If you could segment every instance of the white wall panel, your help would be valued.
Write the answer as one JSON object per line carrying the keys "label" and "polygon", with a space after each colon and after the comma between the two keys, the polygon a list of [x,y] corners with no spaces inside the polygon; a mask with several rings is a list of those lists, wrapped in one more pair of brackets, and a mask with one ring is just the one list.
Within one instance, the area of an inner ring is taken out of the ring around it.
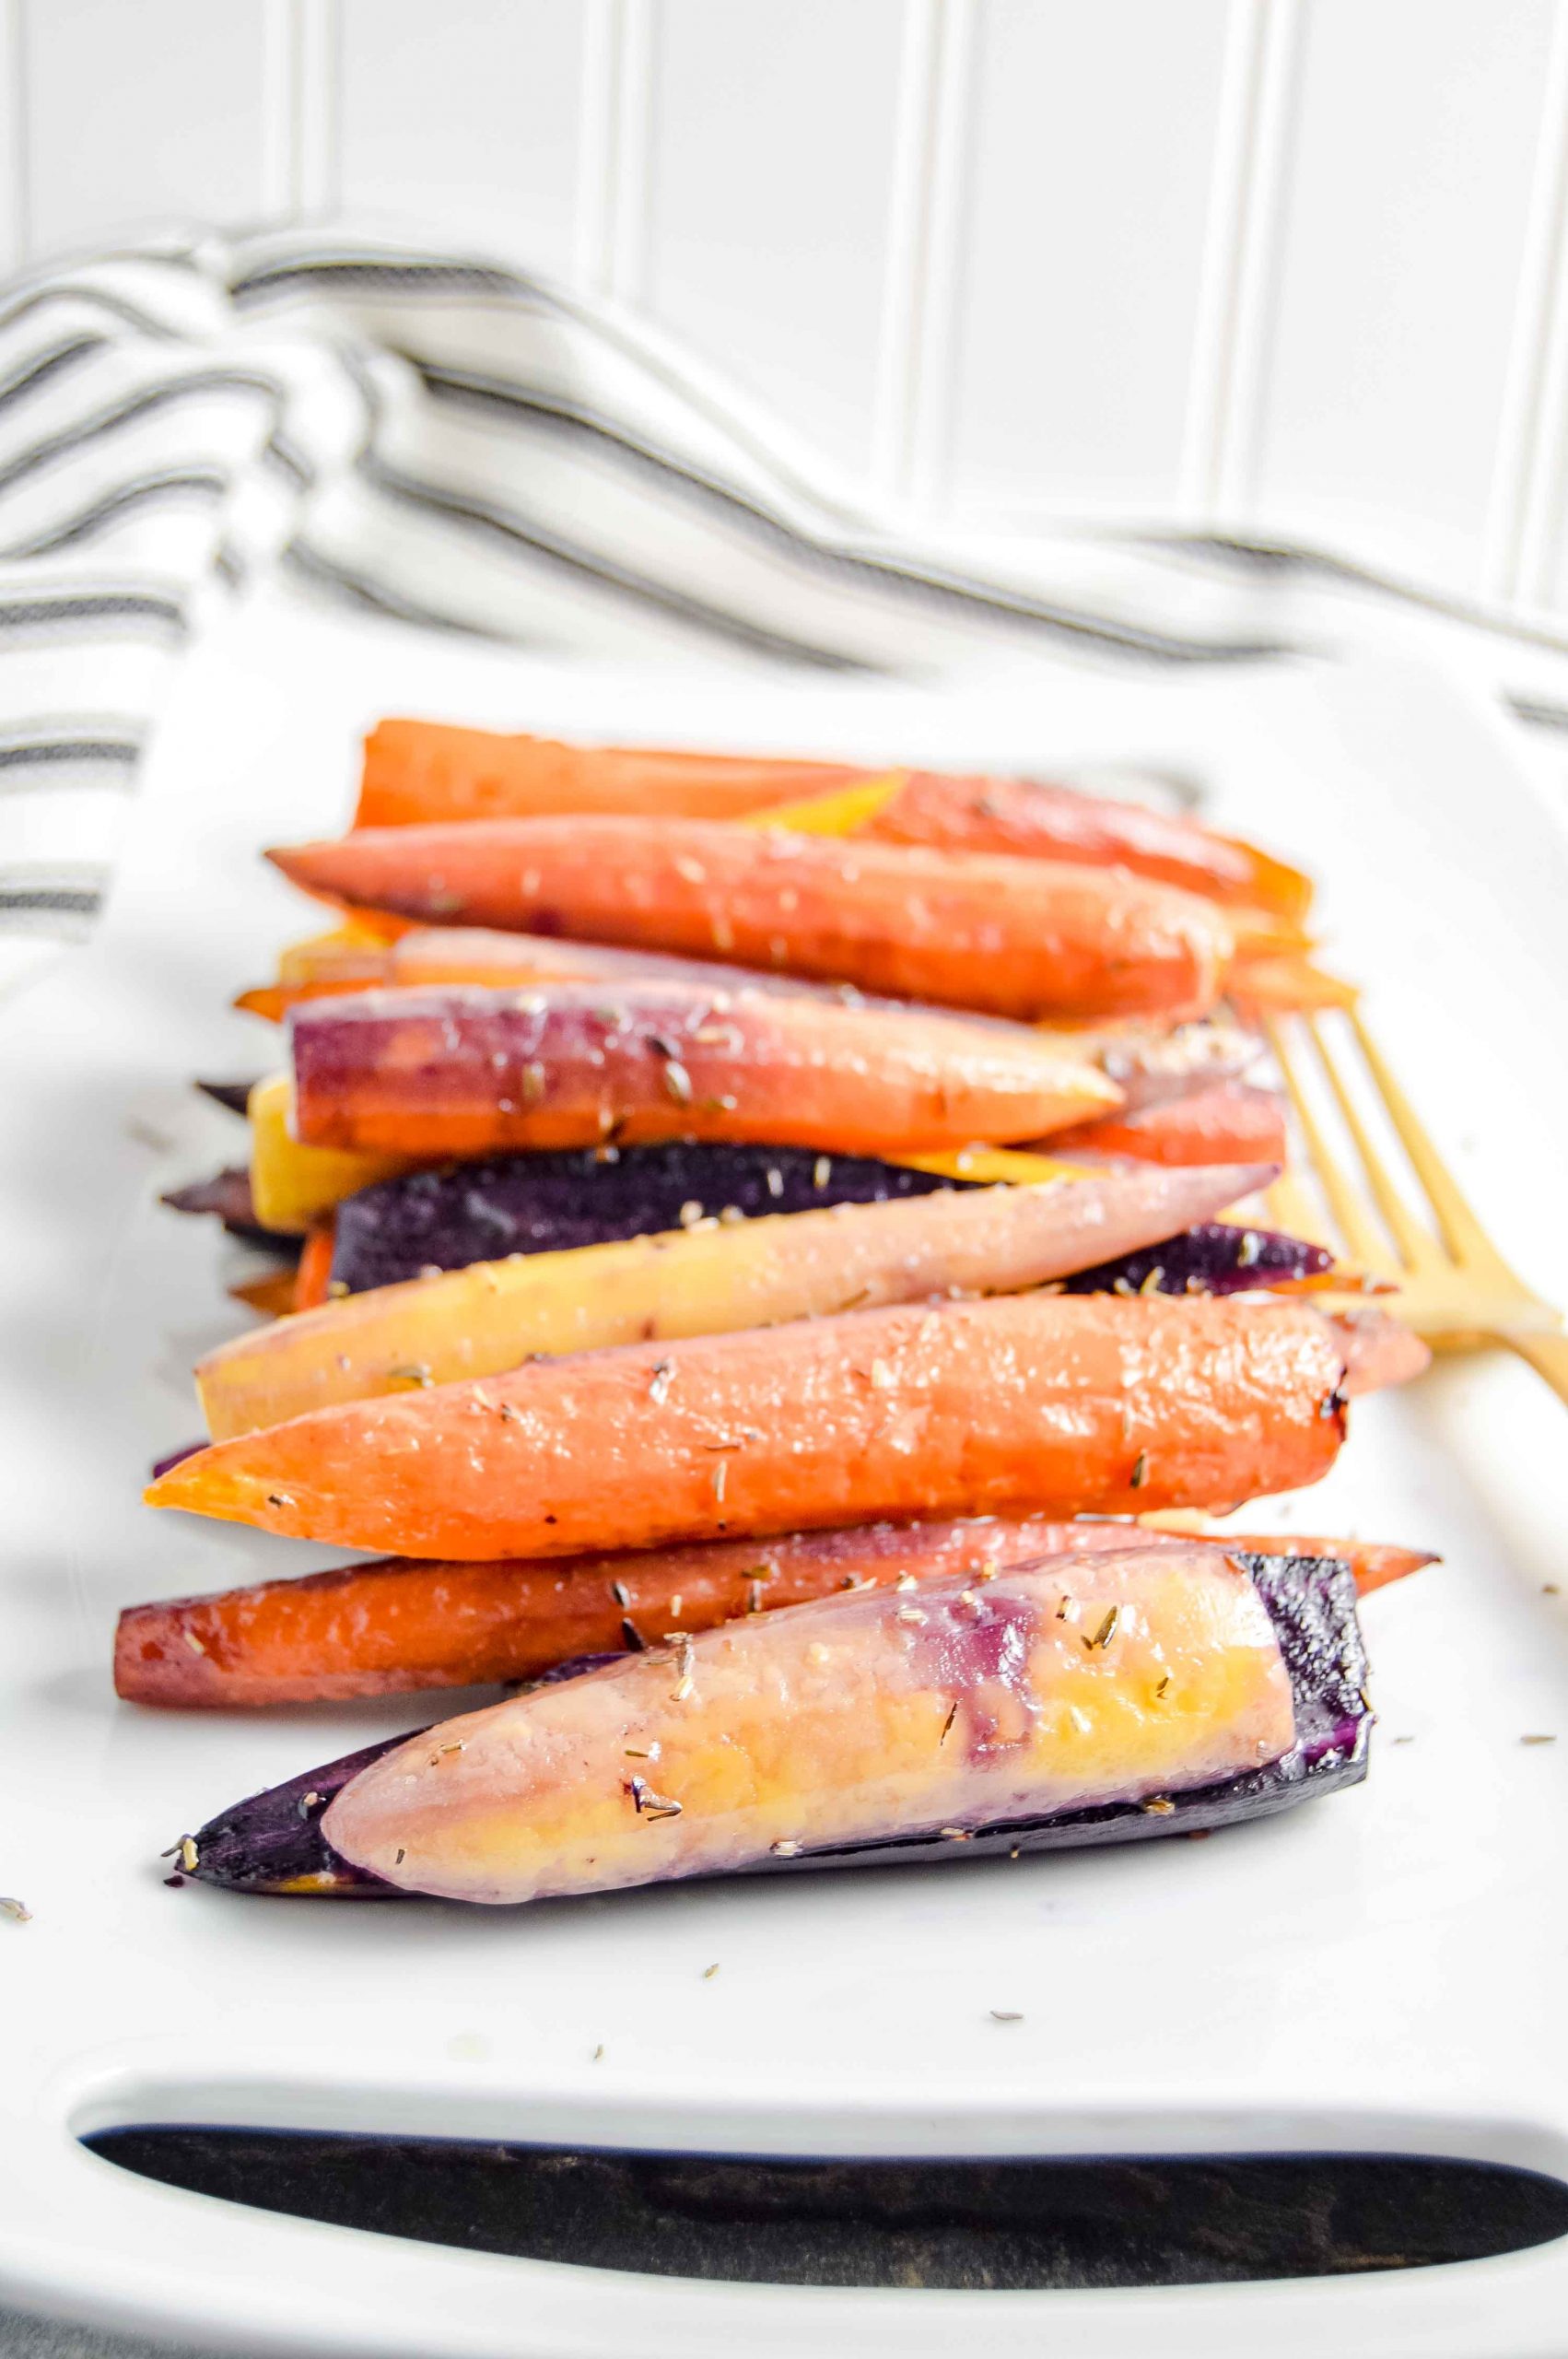
{"label": "white wall panel", "polygon": [[266,203],[264,109],[268,87],[266,0],[23,0],[20,58],[26,111],[24,208],[33,253],[123,233],[133,224],[183,218],[229,223],[257,218]]}
{"label": "white wall panel", "polygon": [[999,524],[1057,512],[1146,511],[1169,508],[1178,489],[1210,204],[1226,23],[1225,0],[980,0],[971,89],[970,182],[953,334],[951,494],[957,508]]}
{"label": "white wall panel", "polygon": [[1317,541],[1456,589],[1568,611],[1568,0],[0,0],[0,270],[175,218],[228,223],[338,214],[503,253],[642,307],[860,481],[961,521],[1024,530],[1057,518],[1181,516]]}
{"label": "white wall panel", "polygon": [[1295,125],[1277,261],[1272,333],[1251,444],[1249,511],[1271,529],[1343,544],[1367,557],[1469,589],[1480,579],[1503,419],[1550,46],[1551,0],[1311,0],[1302,10]]}
{"label": "white wall panel", "polygon": [[572,258],[583,93],[584,12],[573,0],[342,0],[339,193],[344,209],[405,220],[436,235],[495,249],[547,271],[565,271]]}
{"label": "white wall panel", "polygon": [[664,0],[656,11],[648,140],[648,192],[641,294],[657,316],[837,459],[860,467],[870,460],[882,315],[904,0]]}

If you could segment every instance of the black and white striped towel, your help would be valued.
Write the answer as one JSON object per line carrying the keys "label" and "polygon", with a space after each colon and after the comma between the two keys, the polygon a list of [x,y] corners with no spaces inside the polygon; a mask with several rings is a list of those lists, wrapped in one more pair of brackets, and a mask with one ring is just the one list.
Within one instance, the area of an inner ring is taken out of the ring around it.
{"label": "black and white striped towel", "polygon": [[535,644],[640,657],[696,641],[742,663],[966,675],[1067,658],[1183,666],[1259,662],[1324,638],[1320,593],[1401,601],[1484,646],[1492,682],[1536,722],[1568,722],[1568,664],[1552,632],[1530,634],[1310,553],[1179,532],[1062,535],[984,555],[898,529],[699,365],[642,324],[507,266],[317,236],[171,239],[34,275],[0,295],[0,989],[88,927],[99,905],[167,673],[201,628],[204,611],[277,562],[326,593],[402,618]]}

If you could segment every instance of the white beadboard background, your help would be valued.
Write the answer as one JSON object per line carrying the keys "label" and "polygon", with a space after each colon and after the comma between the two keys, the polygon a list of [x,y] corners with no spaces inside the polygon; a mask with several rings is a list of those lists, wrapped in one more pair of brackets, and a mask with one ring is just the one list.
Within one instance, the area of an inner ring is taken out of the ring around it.
{"label": "white beadboard background", "polygon": [[499,252],[648,311],[881,494],[965,528],[1027,532],[1057,519],[1162,520],[1331,545],[1363,562],[1538,616],[1568,609],[1568,0],[0,0],[0,254],[17,266],[170,219],[361,221]]}

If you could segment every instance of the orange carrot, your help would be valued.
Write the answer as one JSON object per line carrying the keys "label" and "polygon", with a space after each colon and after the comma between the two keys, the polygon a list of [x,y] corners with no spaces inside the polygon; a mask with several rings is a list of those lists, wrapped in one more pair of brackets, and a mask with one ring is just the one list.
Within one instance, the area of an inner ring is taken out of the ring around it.
{"label": "orange carrot", "polygon": [[[588,746],[404,719],[381,722],[367,739],[356,828],[465,819],[576,813],[730,818],[857,788],[887,769],[879,766],[661,749]],[[1248,844],[1213,833],[1192,821],[1033,780],[907,770],[898,792],[869,821],[856,814],[845,823],[884,840],[1122,867],[1228,902],[1250,904],[1299,921],[1312,900],[1311,880]]]}
{"label": "orange carrot", "polygon": [[313,1226],[307,1236],[296,1271],[292,1310],[301,1312],[324,1305],[328,1299],[334,1244],[334,1224],[330,1218]]}
{"label": "orange carrot", "polygon": [[503,1151],[641,1143],[682,1136],[886,1155],[919,1153],[1039,1134],[1120,1104],[1118,1087],[1047,1035],[933,1014],[846,1005],[835,1001],[661,983],[626,986],[567,983],[516,992],[374,992],[314,1002],[291,1015],[296,1138],[309,1147],[435,1158]]}
{"label": "orange carrot", "polygon": [[[919,1579],[961,1574],[983,1581],[994,1569],[1053,1555],[1191,1543],[1186,1537],[1118,1522],[1061,1522],[1030,1518],[868,1527],[552,1561],[445,1562],[385,1559],[194,1598],[137,1604],[120,1614],[113,1663],[116,1694],[130,1701],[174,1707],[260,1707],[530,1678],[576,1656],[616,1651],[755,1612],[808,1602],[848,1586],[884,1586],[908,1574]],[[1223,1547],[1328,1556],[1350,1563],[1363,1594],[1433,1561],[1423,1553],[1340,1540],[1242,1539],[1224,1532],[1213,1536]]]}
{"label": "orange carrot", "polygon": [[466,819],[578,813],[646,814],[728,818],[848,785],[866,773],[858,766],[805,759],[573,745],[529,734],[506,734],[418,720],[390,718],[380,722],[365,741],[361,790],[354,824],[358,828]]}
{"label": "orange carrot", "polygon": [[1217,835],[1188,819],[1028,779],[960,776],[917,771],[867,824],[863,834],[879,839],[962,851],[1008,853],[1056,861],[1117,866],[1232,904],[1255,903],[1277,916],[1298,921],[1311,902],[1311,880],[1241,841]]}
{"label": "orange carrot", "polygon": [[1357,1003],[1357,989],[1299,955],[1238,957],[1227,979],[1227,994],[1246,1019],[1255,1021],[1271,1013],[1349,1008]]}
{"label": "orange carrot", "polygon": [[1138,1158],[1175,1168],[1234,1160],[1269,1161],[1282,1165],[1289,1159],[1283,1105],[1274,1093],[1238,1083],[1225,1083],[1086,1123],[1052,1137],[1052,1150],[1087,1151]]}
{"label": "orange carrot", "polygon": [[[1229,1549],[1259,1554],[1281,1554],[1334,1559],[1348,1564],[1354,1577],[1359,1596],[1366,1596],[1438,1560],[1433,1552],[1413,1550],[1391,1544],[1363,1543],[1358,1540],[1321,1535],[1237,1533],[1223,1528],[1202,1535]],[[1169,1534],[1169,1538],[1180,1542],[1181,1534]]]}
{"label": "orange carrot", "polygon": [[[151,1485],[146,1499],[317,1541],[429,1556],[553,1555],[922,1515],[987,1512],[1107,1513],[1175,1507],[1217,1508],[1317,1479],[1334,1461],[1342,1434],[1341,1387],[1351,1352],[1335,1325],[1303,1302],[1032,1295],[872,1310],[719,1336],[615,1348],[533,1363],[503,1376],[319,1410],[194,1454]],[[1357,1331],[1357,1346],[1376,1365],[1370,1331]]]}
{"label": "orange carrot", "polygon": [[424,921],[586,937],[841,981],[870,991],[1016,1016],[1206,1012],[1234,953],[1234,934],[1216,905],[1124,871],[753,830],[693,820],[590,817],[506,820],[362,831],[343,839],[273,851],[275,864],[309,890]]}

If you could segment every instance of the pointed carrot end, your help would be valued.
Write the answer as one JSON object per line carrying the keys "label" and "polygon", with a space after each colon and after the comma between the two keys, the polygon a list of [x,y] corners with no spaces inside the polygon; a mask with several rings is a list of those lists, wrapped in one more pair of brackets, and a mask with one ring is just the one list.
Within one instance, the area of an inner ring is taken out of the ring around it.
{"label": "pointed carrot end", "polygon": [[290,995],[276,986],[262,986],[244,991],[235,996],[230,1004],[237,1010],[255,1014],[270,1021],[280,1021],[290,1004]]}
{"label": "pointed carrot end", "polygon": [[1340,1387],[1346,1398],[1352,1398],[1407,1382],[1422,1375],[1431,1364],[1432,1351],[1419,1336],[1385,1312],[1348,1313],[1331,1320],[1345,1352],[1345,1371]]}
{"label": "pointed carrot end", "polygon": [[264,1522],[254,1483],[227,1464],[228,1454],[222,1445],[209,1445],[180,1461],[148,1485],[143,1494],[144,1504],[159,1508],[177,1508],[229,1520]]}
{"label": "pointed carrot end", "polygon": [[266,847],[263,856],[292,882],[309,887],[318,881],[316,874],[320,864],[319,854],[329,847],[318,844]]}

